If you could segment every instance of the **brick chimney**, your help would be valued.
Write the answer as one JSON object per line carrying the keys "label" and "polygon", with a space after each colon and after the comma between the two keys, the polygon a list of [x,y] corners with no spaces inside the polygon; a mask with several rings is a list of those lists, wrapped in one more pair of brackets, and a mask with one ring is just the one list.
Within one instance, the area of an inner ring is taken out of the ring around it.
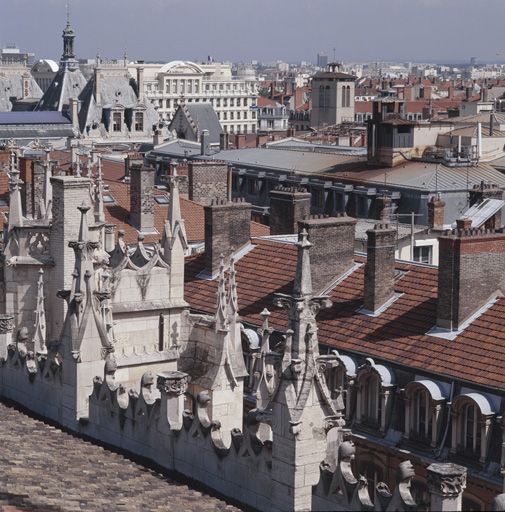
{"label": "brick chimney", "polygon": [[251,218],[251,205],[243,201],[231,202],[232,201],[215,200],[213,203],[204,207],[205,223],[205,266],[207,273],[213,276],[217,275],[219,271],[221,253],[224,257],[226,263],[232,253],[239,250],[250,242]]}
{"label": "brick chimney", "polygon": [[[439,238],[439,264],[438,287],[437,326],[444,329],[458,330],[464,322],[488,302],[497,296],[501,296],[505,289],[505,276],[503,272],[505,265],[505,234],[465,228],[455,230],[450,233]],[[464,226],[466,218],[457,223],[459,227]]]}
{"label": "brick chimney", "polygon": [[138,231],[146,233],[151,233],[155,231],[154,220],[154,203],[153,192],[155,173],[155,169],[144,164],[133,163],[130,167],[130,222]]}
{"label": "brick chimney", "polygon": [[394,298],[394,283],[396,236],[396,230],[392,229],[389,224],[376,224],[374,228],[367,231],[367,261],[365,266],[364,285],[364,309],[375,314],[390,301]]}
{"label": "brick chimney", "polygon": [[442,230],[444,225],[444,221],[445,203],[440,198],[440,196],[433,196],[428,203],[428,225],[433,229],[438,230]]}
{"label": "brick chimney", "polygon": [[224,162],[214,161],[190,161],[188,164],[188,199],[207,206],[213,200],[227,200],[229,192],[229,178],[230,170],[228,164]]}
{"label": "brick chimney", "polygon": [[313,289],[315,293],[320,293],[325,289],[337,278],[349,271],[354,266],[354,251],[356,219],[343,215],[339,217],[316,217],[298,222],[299,233],[305,229],[308,234],[308,239],[312,245],[310,253]]}
{"label": "brick chimney", "polygon": [[280,187],[270,192],[270,229],[272,235],[293,234],[298,232],[298,222],[308,218],[310,214],[311,200],[311,194],[304,189],[293,187]]}

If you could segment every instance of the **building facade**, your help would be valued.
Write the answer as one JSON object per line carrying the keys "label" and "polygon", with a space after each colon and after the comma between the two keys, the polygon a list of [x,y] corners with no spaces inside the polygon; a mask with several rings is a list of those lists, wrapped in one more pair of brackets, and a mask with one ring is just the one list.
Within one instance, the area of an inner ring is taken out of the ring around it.
{"label": "building facade", "polygon": [[225,133],[255,133],[257,124],[256,107],[257,86],[258,82],[255,76],[246,69],[239,69],[240,75],[233,75],[231,65],[218,63],[197,64],[189,61],[173,61],[164,65],[137,63],[128,65],[131,73],[137,75],[139,69],[143,75],[142,83],[138,85],[145,92],[145,97],[151,101],[157,110],[161,120],[168,122],[172,119],[183,96],[185,103],[210,103],[215,111]]}

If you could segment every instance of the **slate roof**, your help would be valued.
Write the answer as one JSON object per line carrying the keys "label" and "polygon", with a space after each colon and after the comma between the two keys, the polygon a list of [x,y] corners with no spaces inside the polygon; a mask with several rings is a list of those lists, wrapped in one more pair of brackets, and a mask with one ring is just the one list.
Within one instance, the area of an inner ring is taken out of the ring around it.
{"label": "slate roof", "polygon": [[[435,325],[437,298],[437,269],[433,267],[396,262],[396,269],[405,272],[396,282],[395,291],[403,295],[376,318],[357,313],[363,302],[363,283],[364,269],[363,265],[330,291],[333,307],[318,314],[318,341],[345,353],[361,355],[444,377],[495,388],[505,388],[505,376],[502,363],[505,354],[505,298],[501,298],[452,341],[424,334]],[[296,265],[297,246],[253,238],[256,247],[236,262],[239,307],[239,312],[246,323],[259,326],[261,322],[258,314],[266,307],[272,312],[270,323],[275,330],[285,331],[287,327],[287,313],[272,306],[273,293],[291,293]],[[217,282],[200,280],[196,276],[204,267],[204,256],[188,258],[186,266],[185,298],[194,310],[212,314],[215,310]],[[363,263],[365,258],[356,257],[356,262]]]}
{"label": "slate roof", "polygon": [[[182,113],[186,116],[189,122],[194,124],[195,128],[200,134],[204,130],[209,130],[209,142],[213,144],[219,144],[220,140],[220,135],[223,131],[216,113],[210,103],[186,103],[179,106],[168,128],[170,132],[173,130],[177,131],[176,123],[178,122],[177,117]],[[197,137],[195,131],[195,140]]]}
{"label": "slate roof", "polygon": [[86,85],[86,80],[79,68],[71,69],[66,66],[62,66],[55,76],[51,84],[42,97],[35,110],[48,111],[57,111],[68,110],[71,97],[77,98],[83,90]]}
{"label": "slate roof", "polygon": [[306,174],[311,173],[322,173],[332,170],[343,164],[348,164],[360,161],[358,156],[317,153],[310,151],[304,152],[279,149],[257,148],[246,148],[242,149],[221,151],[212,156],[212,158],[227,162],[239,166],[249,167],[290,173],[294,171]]}
{"label": "slate roof", "polygon": [[59,112],[0,112],[0,125],[17,125],[40,124],[71,124],[70,120]]}
{"label": "slate roof", "polygon": [[[20,70],[18,74],[15,74],[11,72],[3,74],[0,68],[0,112],[8,112],[12,110],[13,105],[9,98],[14,97],[20,100],[23,96],[23,75],[30,72],[27,70]],[[42,97],[42,91],[33,77],[29,74],[29,81],[28,98],[37,100]]]}
{"label": "slate roof", "polygon": [[339,171],[332,174],[332,178],[346,181],[359,182],[370,185],[384,186],[385,173],[387,173],[386,181],[388,186],[426,191],[431,192],[438,191],[465,190],[479,184],[483,181],[497,184],[501,188],[505,188],[505,175],[498,171],[491,165],[482,163],[472,166],[451,167],[435,163],[416,161],[410,161],[393,168],[371,168],[365,165],[360,168],[355,167],[348,171]]}

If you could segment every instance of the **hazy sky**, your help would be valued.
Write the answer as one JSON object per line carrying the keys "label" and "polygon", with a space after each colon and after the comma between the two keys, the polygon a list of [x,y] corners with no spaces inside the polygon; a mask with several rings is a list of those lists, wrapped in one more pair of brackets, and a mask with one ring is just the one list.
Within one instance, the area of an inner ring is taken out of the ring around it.
{"label": "hazy sky", "polygon": [[[72,23],[77,33],[76,50],[78,57],[92,57],[99,51],[104,57],[113,58],[121,56],[126,48],[129,58],[168,61],[175,59],[205,59],[209,54],[216,60],[268,60],[279,59],[289,61],[314,60],[317,51],[325,51],[332,60],[334,47],[337,60],[387,60],[452,62],[467,61],[472,55],[483,61],[505,60],[505,55],[497,57],[496,53],[505,53],[505,44],[503,22],[505,18],[505,0],[105,0],[71,0]],[[23,49],[33,51],[40,57],[59,59],[61,52],[61,33],[66,18],[66,0],[0,0],[0,45],[15,43]]]}

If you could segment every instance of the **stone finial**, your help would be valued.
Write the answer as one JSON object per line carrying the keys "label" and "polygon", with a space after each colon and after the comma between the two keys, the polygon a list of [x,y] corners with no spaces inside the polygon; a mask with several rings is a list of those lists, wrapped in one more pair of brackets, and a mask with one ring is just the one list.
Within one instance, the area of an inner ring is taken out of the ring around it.
{"label": "stone finial", "polygon": [[312,245],[308,240],[308,232],[304,229],[300,233],[297,245],[298,249],[298,257],[293,291],[294,295],[300,297],[311,296],[313,291],[312,286],[312,282],[310,261],[309,250]]}
{"label": "stone finial", "polygon": [[35,313],[34,335],[33,338],[35,348],[38,352],[43,354],[47,353],[46,340],[46,328],[45,307],[44,284],[43,277],[44,273],[43,269],[39,269],[39,277],[37,285],[37,299]]}
{"label": "stone finial", "polygon": [[462,495],[466,486],[466,480],[467,470],[465,467],[452,463],[435,463],[428,466],[427,482],[431,496],[431,510],[448,511],[461,510]]}
{"label": "stone finial", "polygon": [[227,316],[226,311],[227,307],[227,297],[225,281],[224,258],[221,254],[221,261],[219,275],[218,287],[217,294],[216,317],[216,330],[227,330],[228,327],[227,322]]}
{"label": "stone finial", "polygon": [[157,374],[157,387],[160,391],[165,393],[170,396],[178,396],[182,395],[186,392],[189,381],[189,377],[186,373],[179,371],[168,371]]}
{"label": "stone finial", "polygon": [[100,223],[105,222],[105,218],[103,198],[103,188],[102,165],[102,159],[101,155],[98,155],[98,160],[97,173],[95,181],[94,190],[94,212],[95,222]]}
{"label": "stone finial", "polygon": [[22,207],[20,186],[22,182],[19,177],[20,173],[16,163],[16,153],[17,147],[11,144],[10,149],[9,196],[9,222],[8,227],[9,233],[12,228],[23,226],[24,221]]}

